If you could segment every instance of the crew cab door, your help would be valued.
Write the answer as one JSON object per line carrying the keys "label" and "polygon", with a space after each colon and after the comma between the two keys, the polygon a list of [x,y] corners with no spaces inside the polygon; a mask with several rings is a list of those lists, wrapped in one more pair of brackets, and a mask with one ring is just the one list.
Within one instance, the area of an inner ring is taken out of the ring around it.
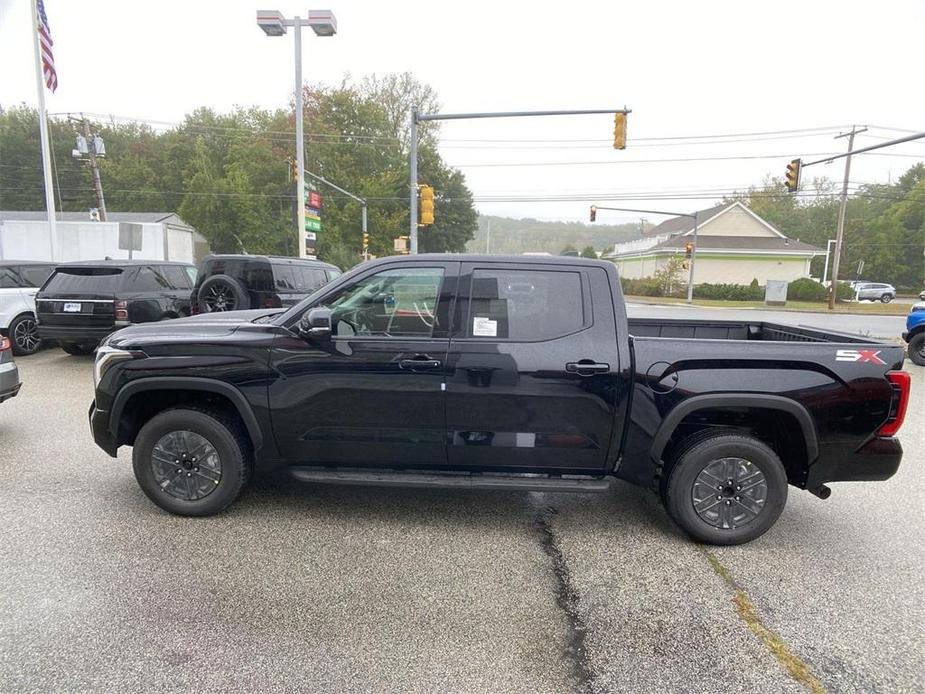
{"label": "crew cab door", "polygon": [[408,261],[376,266],[345,285],[335,286],[312,303],[332,310],[330,339],[308,340],[298,335],[295,325],[290,326],[291,334],[278,336],[271,351],[270,369],[278,375],[268,390],[274,434],[281,453],[290,463],[401,466],[444,466],[446,461],[443,377],[448,346],[450,306],[454,298],[459,262]]}
{"label": "crew cab door", "polygon": [[543,471],[555,470],[594,473],[604,471],[612,435],[619,435],[617,412],[622,416],[625,392],[621,382],[612,298],[606,270],[587,265],[494,263],[464,263],[461,269],[459,293],[447,363],[446,388],[448,459],[450,466]]}

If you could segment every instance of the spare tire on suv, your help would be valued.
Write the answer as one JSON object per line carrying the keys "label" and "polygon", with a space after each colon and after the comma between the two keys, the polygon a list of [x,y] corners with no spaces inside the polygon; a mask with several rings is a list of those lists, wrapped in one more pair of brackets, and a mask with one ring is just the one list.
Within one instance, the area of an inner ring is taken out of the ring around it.
{"label": "spare tire on suv", "polygon": [[200,313],[240,310],[246,310],[252,308],[250,295],[241,282],[234,278],[224,274],[217,274],[206,279],[199,288],[196,298],[196,304]]}
{"label": "spare tire on suv", "polygon": [[197,283],[192,292],[193,309],[198,313],[269,308],[288,308],[300,302],[317,289],[341,274],[340,270],[334,265],[311,259],[235,254],[216,254],[207,256],[200,262]]}

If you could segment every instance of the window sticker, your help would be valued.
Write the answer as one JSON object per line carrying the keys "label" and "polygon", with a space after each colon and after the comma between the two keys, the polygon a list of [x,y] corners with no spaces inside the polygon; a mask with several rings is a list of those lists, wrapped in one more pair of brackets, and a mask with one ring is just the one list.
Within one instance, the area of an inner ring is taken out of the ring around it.
{"label": "window sticker", "polygon": [[473,326],[472,330],[473,336],[482,337],[497,337],[497,321],[487,317],[477,316],[473,318]]}

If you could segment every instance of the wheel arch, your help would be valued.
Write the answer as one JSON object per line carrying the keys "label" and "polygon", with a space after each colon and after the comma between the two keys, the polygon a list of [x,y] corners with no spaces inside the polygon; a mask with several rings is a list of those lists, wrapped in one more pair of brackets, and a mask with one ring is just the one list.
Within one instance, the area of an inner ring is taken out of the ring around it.
{"label": "wheel arch", "polygon": [[[812,417],[802,404],[781,396],[758,394],[747,395],[737,394],[708,394],[693,397],[680,403],[668,413],[654,435],[650,449],[650,457],[657,466],[662,466],[675,441],[682,425],[691,421],[693,415],[705,415],[708,419],[719,414],[745,411],[748,422],[748,415],[766,413],[762,421],[754,424],[766,425],[770,424],[772,431],[775,424],[796,422],[802,434],[799,460],[787,460],[780,450],[779,455],[785,464],[792,482],[799,485],[805,482],[808,467],[819,455],[818,437]],[[780,438],[766,432],[764,436],[756,436],[769,444],[780,443]],[[726,426],[725,422],[719,421],[716,426]],[[798,443],[792,440],[786,443]]]}
{"label": "wheel arch", "polygon": [[[228,383],[203,378],[187,377],[151,377],[129,382],[116,394],[110,414],[109,427],[114,440],[124,443],[131,442],[141,427],[150,417],[168,407],[185,404],[209,402],[225,406],[240,419],[248,434],[255,452],[263,446],[264,438],[258,422],[249,403],[240,390]],[[140,411],[146,416],[133,416],[133,422],[124,421],[126,412],[135,413]],[[154,398],[158,393],[161,398]]]}

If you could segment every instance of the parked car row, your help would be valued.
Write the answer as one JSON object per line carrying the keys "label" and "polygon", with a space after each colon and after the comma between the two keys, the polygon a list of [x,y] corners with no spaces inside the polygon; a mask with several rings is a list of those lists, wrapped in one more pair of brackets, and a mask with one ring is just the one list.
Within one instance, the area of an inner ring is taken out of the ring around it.
{"label": "parked car row", "polygon": [[102,339],[114,331],[132,324],[162,321],[198,313],[292,306],[341,273],[335,266],[314,260],[242,255],[213,255],[205,258],[196,269],[192,264],[149,260],[103,260],[59,264],[0,261],[0,334],[9,338],[12,351],[20,355],[35,353],[46,340],[56,340],[66,352],[77,355],[91,353]]}

